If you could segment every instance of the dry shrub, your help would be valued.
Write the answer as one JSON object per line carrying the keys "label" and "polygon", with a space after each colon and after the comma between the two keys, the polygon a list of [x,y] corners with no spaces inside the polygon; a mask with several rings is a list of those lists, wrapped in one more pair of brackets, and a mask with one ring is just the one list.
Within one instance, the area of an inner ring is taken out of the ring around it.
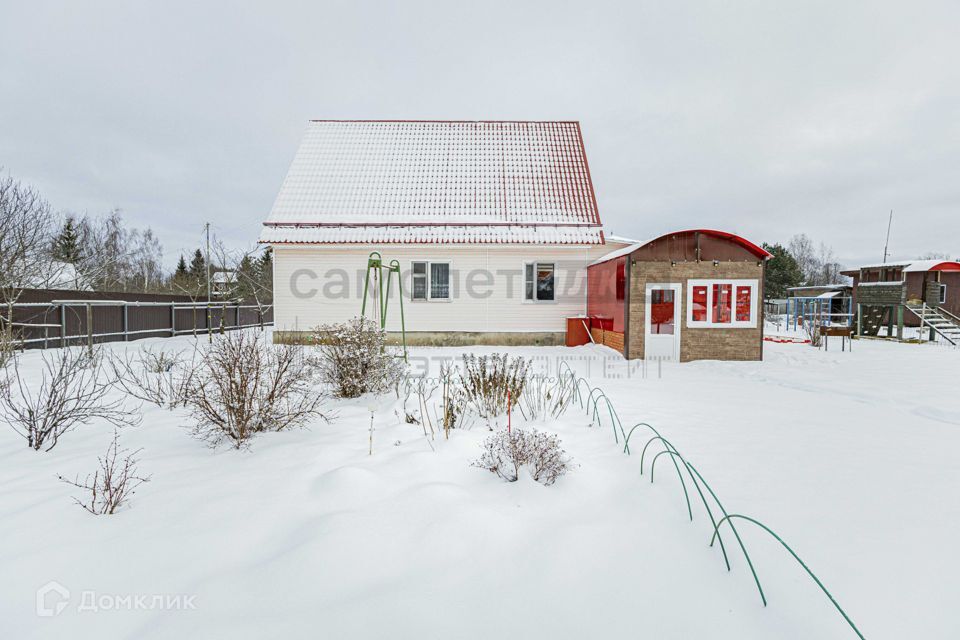
{"label": "dry shrub", "polygon": [[29,381],[20,375],[19,362],[15,357],[12,362],[12,371],[8,367],[6,384],[0,384],[0,412],[8,424],[27,440],[28,446],[36,450],[44,448],[48,451],[56,445],[62,435],[79,424],[86,424],[99,419],[117,426],[137,425],[141,417],[125,406],[122,400],[108,400],[107,396],[115,381],[106,374],[99,349],[91,352],[81,348],[64,348],[41,354],[43,362],[39,384],[35,383],[35,376],[29,376]]}
{"label": "dry shrub", "polygon": [[185,405],[187,394],[191,387],[196,366],[197,350],[193,350],[190,360],[186,359],[182,352],[155,350],[149,347],[144,347],[135,353],[127,352],[111,354],[109,363],[118,387],[137,399],[171,409]]}
{"label": "dry shrub", "polygon": [[331,385],[335,396],[343,398],[355,398],[369,392],[382,393],[397,387],[406,370],[406,363],[386,345],[386,332],[373,321],[363,317],[357,317],[345,323],[324,325],[316,329],[314,335],[319,351],[317,366],[321,380]]}
{"label": "dry shrub", "polygon": [[566,474],[572,467],[571,460],[560,446],[560,440],[556,435],[538,431],[534,429],[526,430],[515,429],[511,431],[501,430],[488,437],[484,443],[482,456],[472,465],[487,470],[510,482],[517,481],[521,467],[526,467],[533,479],[547,486],[551,485],[561,476]]}
{"label": "dry shrub", "polygon": [[464,354],[461,378],[467,401],[472,404],[480,417],[489,420],[506,412],[508,408],[508,399],[511,407],[517,404],[524,390],[530,363],[522,357],[509,358],[506,354],[498,354],[478,356],[471,354]]}
{"label": "dry shrub", "polygon": [[572,402],[575,387],[573,381],[568,377],[561,376],[558,380],[543,376],[531,376],[525,384],[519,407],[525,419],[530,420],[536,420],[542,418],[556,419],[563,415]]}
{"label": "dry shrub", "polygon": [[136,457],[140,450],[131,451],[119,448],[119,434],[115,429],[113,438],[104,456],[98,458],[99,468],[92,476],[88,475],[82,483],[78,478],[72,480],[59,476],[60,480],[85,491],[88,495],[87,499],[74,498],[75,502],[87,511],[95,515],[112,514],[125,504],[141,484],[149,481],[150,477],[142,477],[137,474],[136,468],[138,461]]}
{"label": "dry shrub", "polygon": [[237,330],[217,337],[202,355],[190,383],[185,402],[195,421],[194,434],[215,446],[225,441],[237,448],[244,446],[251,437],[260,432],[278,431],[301,426],[316,417],[327,419],[321,410],[324,396],[313,382],[311,366],[303,358],[302,348],[294,345],[274,345],[267,343],[259,333]]}

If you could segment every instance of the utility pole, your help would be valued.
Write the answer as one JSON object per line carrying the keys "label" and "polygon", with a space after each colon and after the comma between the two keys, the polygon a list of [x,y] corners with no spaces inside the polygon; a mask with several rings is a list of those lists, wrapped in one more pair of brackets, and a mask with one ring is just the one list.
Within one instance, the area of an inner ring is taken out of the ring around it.
{"label": "utility pole", "polygon": [[206,257],[205,261],[206,275],[207,301],[207,325],[208,343],[212,343],[212,326],[211,303],[211,285],[210,262],[210,225],[208,221],[205,225],[206,245]]}
{"label": "utility pole", "polygon": [[888,250],[889,244],[890,234],[892,223],[893,210],[891,209],[889,218],[888,223],[888,228],[887,232],[885,245],[884,249],[883,264],[885,264],[888,258],[889,253]]}

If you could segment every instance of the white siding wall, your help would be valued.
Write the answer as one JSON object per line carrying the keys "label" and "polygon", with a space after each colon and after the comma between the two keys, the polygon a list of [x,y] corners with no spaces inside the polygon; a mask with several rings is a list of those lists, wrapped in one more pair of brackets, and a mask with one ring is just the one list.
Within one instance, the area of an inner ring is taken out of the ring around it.
{"label": "white siding wall", "polygon": [[[532,332],[561,332],[565,330],[565,318],[586,312],[586,265],[601,256],[624,245],[608,244],[593,247],[513,246],[439,246],[435,245],[366,247],[347,246],[331,247],[274,245],[274,277],[275,325],[278,330],[303,331],[324,323],[340,322],[360,314],[365,270],[369,253],[377,249],[386,261],[397,259],[403,272],[404,304],[407,331]],[[411,301],[410,296],[410,268],[413,260],[450,261],[452,301]],[[556,263],[556,300],[552,302],[528,302],[523,297],[523,267],[525,260]],[[388,330],[399,330],[399,304],[394,291],[389,307]],[[374,313],[368,302],[367,314]]]}

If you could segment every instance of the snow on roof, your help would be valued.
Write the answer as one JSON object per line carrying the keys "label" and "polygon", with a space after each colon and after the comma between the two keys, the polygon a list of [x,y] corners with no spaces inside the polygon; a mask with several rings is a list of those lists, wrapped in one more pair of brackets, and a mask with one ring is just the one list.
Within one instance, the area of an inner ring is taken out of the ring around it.
{"label": "snow on roof", "polygon": [[825,285],[808,285],[792,287],[787,288],[788,291],[798,291],[812,289],[827,289],[840,290],[850,288],[851,285],[841,284],[829,284]]}
{"label": "snow on roof", "polygon": [[[511,225],[510,229],[485,229],[476,233],[496,242],[521,242],[511,237],[512,230],[539,225],[573,225],[589,228],[563,234],[591,238],[590,242],[602,243],[600,219],[578,122],[356,121],[311,120],[269,216],[260,242],[272,242],[271,226],[341,225],[341,231],[316,230],[315,238],[358,237],[355,227],[367,225],[377,228],[367,236],[386,237],[388,228],[407,238],[417,233],[398,230],[407,225],[441,225],[462,226]],[[299,234],[289,233],[282,236],[287,243]]]}
{"label": "snow on roof", "polygon": [[604,244],[600,227],[531,225],[409,225],[405,226],[371,225],[356,226],[334,225],[330,226],[269,226],[262,229],[259,242],[271,244],[360,244],[377,243],[426,244],[444,243],[453,244],[499,244],[503,243],[580,245],[585,244]]}
{"label": "snow on roof", "polygon": [[927,260],[920,260],[897,262],[892,262],[868,265],[858,267],[858,269],[902,268],[904,272],[950,271],[960,271],[960,262],[938,259],[929,259]]}

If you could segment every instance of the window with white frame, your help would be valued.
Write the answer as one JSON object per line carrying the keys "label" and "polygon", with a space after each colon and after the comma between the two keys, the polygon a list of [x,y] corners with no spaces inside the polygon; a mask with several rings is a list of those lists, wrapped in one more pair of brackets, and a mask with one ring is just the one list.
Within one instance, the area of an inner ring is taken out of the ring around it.
{"label": "window with white frame", "polygon": [[524,300],[534,302],[555,301],[555,264],[543,262],[529,262],[524,264]]}
{"label": "window with white frame", "polygon": [[411,277],[412,279],[411,294],[411,300],[450,300],[451,296],[450,275],[450,262],[444,262],[412,261]]}
{"label": "window with white frame", "polygon": [[947,288],[945,284],[939,284],[939,304],[946,304],[947,298]]}
{"label": "window with white frame", "polygon": [[687,326],[695,328],[753,328],[757,326],[758,316],[758,280],[736,279],[732,280],[713,279],[687,280]]}

